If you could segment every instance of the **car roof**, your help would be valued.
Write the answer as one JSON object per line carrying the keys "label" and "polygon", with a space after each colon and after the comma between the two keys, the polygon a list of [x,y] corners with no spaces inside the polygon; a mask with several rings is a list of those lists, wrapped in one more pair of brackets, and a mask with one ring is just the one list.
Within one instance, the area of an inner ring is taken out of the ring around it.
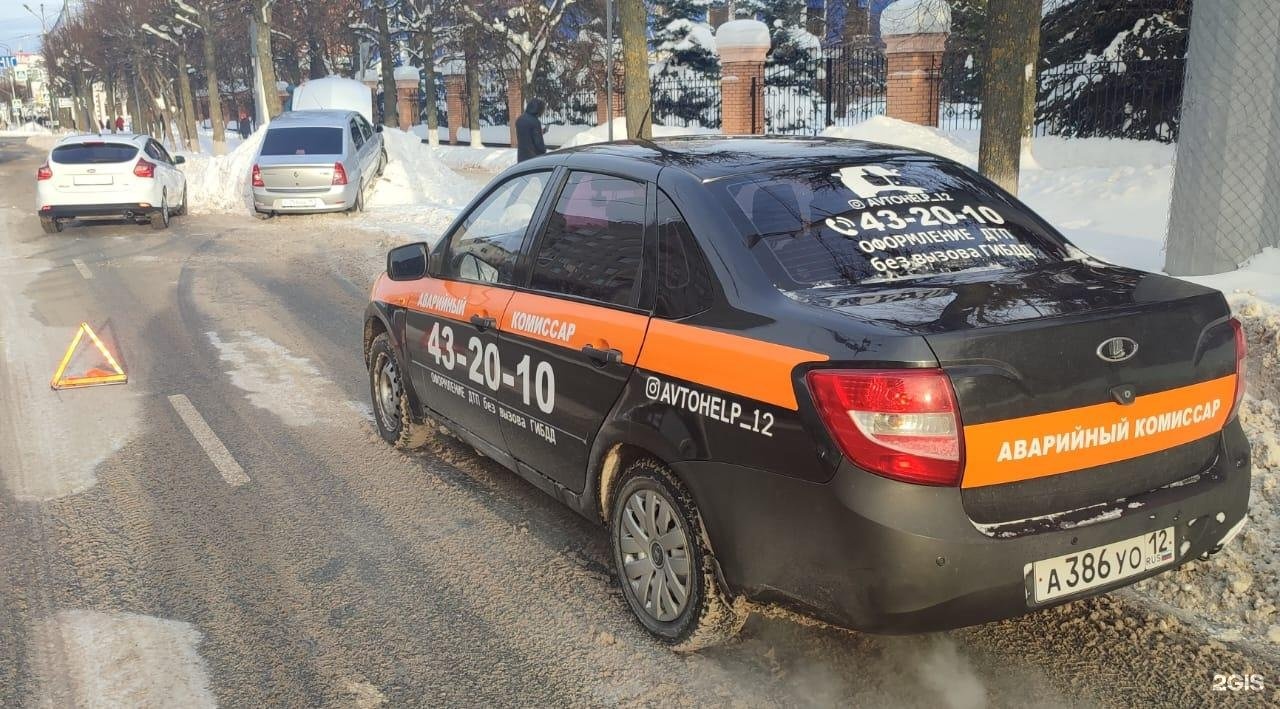
{"label": "car roof", "polygon": [[273,119],[268,127],[300,127],[304,126],[319,127],[346,127],[348,119],[357,112],[345,110],[303,110],[285,112]]}
{"label": "car roof", "polygon": [[109,133],[87,133],[67,136],[58,141],[57,146],[98,142],[126,142],[141,146],[151,137],[143,134]]}
{"label": "car roof", "polygon": [[817,164],[838,163],[850,164],[897,158],[943,159],[926,152],[865,141],[819,137],[698,135],[660,138],[650,141],[619,141],[593,144],[554,151],[548,155],[568,156],[567,164],[572,165],[574,155],[681,169],[704,181],[729,176],[810,167]]}

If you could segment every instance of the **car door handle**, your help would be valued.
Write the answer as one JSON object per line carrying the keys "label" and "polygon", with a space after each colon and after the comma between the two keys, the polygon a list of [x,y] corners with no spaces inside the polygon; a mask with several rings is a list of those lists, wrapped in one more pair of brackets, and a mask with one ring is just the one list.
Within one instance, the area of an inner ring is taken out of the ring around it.
{"label": "car door handle", "polygon": [[623,358],[621,350],[615,349],[600,349],[588,344],[581,348],[581,351],[594,363],[601,366],[612,364],[621,363]]}
{"label": "car door handle", "polygon": [[496,326],[496,321],[494,318],[477,315],[472,315],[469,320],[478,330],[483,332]]}

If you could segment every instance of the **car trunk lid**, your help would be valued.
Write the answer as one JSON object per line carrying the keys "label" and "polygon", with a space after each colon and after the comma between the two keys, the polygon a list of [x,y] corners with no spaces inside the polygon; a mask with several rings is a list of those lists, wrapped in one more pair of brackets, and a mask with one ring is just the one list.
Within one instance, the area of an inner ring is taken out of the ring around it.
{"label": "car trunk lid", "polygon": [[1172,278],[1081,260],[1026,270],[960,274],[818,296],[813,290],[801,294],[802,299],[924,337],[953,382],[964,428],[966,459],[962,496],[971,518],[984,523],[1033,517],[1105,503],[1170,484],[1202,472],[1216,457],[1216,436],[1230,412],[1234,394],[1235,351],[1227,304],[1219,292]]}
{"label": "car trunk lid", "polygon": [[137,177],[132,173],[139,151],[136,145],[120,142],[95,141],[56,146],[51,153],[49,163],[55,187],[61,192],[72,193],[101,193],[118,192],[131,188]]}
{"label": "car trunk lid", "polygon": [[332,184],[336,164],[340,159],[339,155],[310,155],[306,156],[261,156],[258,165],[264,185],[267,189],[277,191],[318,191],[327,190]]}

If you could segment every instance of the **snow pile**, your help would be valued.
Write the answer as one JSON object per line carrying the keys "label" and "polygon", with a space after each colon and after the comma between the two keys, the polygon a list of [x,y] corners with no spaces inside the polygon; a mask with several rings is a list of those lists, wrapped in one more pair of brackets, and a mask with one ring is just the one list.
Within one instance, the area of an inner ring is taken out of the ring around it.
{"label": "snow pile", "polygon": [[951,5],[945,0],[898,0],[885,8],[882,12],[880,20],[881,34],[887,36],[892,36],[925,33],[950,33],[952,24]]}
{"label": "snow pile", "polygon": [[253,164],[265,134],[265,128],[261,128],[226,155],[216,157],[205,154],[183,154],[187,161],[181,168],[187,177],[189,210],[195,213],[244,212],[252,213],[253,207],[250,179]]}
{"label": "snow pile", "polygon": [[52,131],[46,127],[34,122],[27,122],[18,127],[0,131],[0,136],[13,137],[37,135],[51,135]]}
{"label": "snow pile", "polygon": [[515,149],[507,148],[473,148],[466,146],[456,146],[442,145],[433,149],[434,155],[442,164],[455,171],[497,173],[515,164],[517,155]]}
{"label": "snow pile", "polygon": [[[608,124],[602,124],[591,129],[580,132],[564,143],[561,147],[566,148],[604,142],[608,140]],[[671,127],[654,124],[652,128],[652,133],[655,138],[699,134],[714,134],[717,132],[709,129],[689,127]],[[626,116],[621,116],[613,120],[614,140],[626,140],[627,131]]]}
{"label": "snow pile", "polygon": [[1232,305],[1246,330],[1250,344],[1249,391],[1239,417],[1252,446],[1253,477],[1247,526],[1239,537],[1208,561],[1192,563],[1136,585],[1136,591],[1204,620],[1219,639],[1280,643],[1280,549],[1275,541],[1280,538],[1280,406],[1280,309],[1250,297],[1235,297]]}
{"label": "snow pile", "polygon": [[465,200],[470,194],[460,194],[457,188],[460,178],[437,158],[433,149],[421,143],[417,136],[402,130],[386,129],[382,134],[389,161],[382,178],[366,202],[369,208],[417,206],[451,206]]}
{"label": "snow pile", "polygon": [[1280,306],[1280,249],[1268,247],[1261,253],[1243,264],[1239,270],[1222,274],[1194,277],[1188,279],[1220,290],[1228,294],[1241,294],[1258,298]]}

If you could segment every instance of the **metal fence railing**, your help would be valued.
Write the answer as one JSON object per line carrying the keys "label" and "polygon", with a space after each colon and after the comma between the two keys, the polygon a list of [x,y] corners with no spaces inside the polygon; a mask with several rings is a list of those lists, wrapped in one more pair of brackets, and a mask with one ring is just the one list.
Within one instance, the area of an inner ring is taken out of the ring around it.
{"label": "metal fence railing", "polygon": [[698,128],[717,129],[721,127],[721,84],[719,76],[696,74],[655,77],[652,82],[652,108],[653,120],[661,125]]}

